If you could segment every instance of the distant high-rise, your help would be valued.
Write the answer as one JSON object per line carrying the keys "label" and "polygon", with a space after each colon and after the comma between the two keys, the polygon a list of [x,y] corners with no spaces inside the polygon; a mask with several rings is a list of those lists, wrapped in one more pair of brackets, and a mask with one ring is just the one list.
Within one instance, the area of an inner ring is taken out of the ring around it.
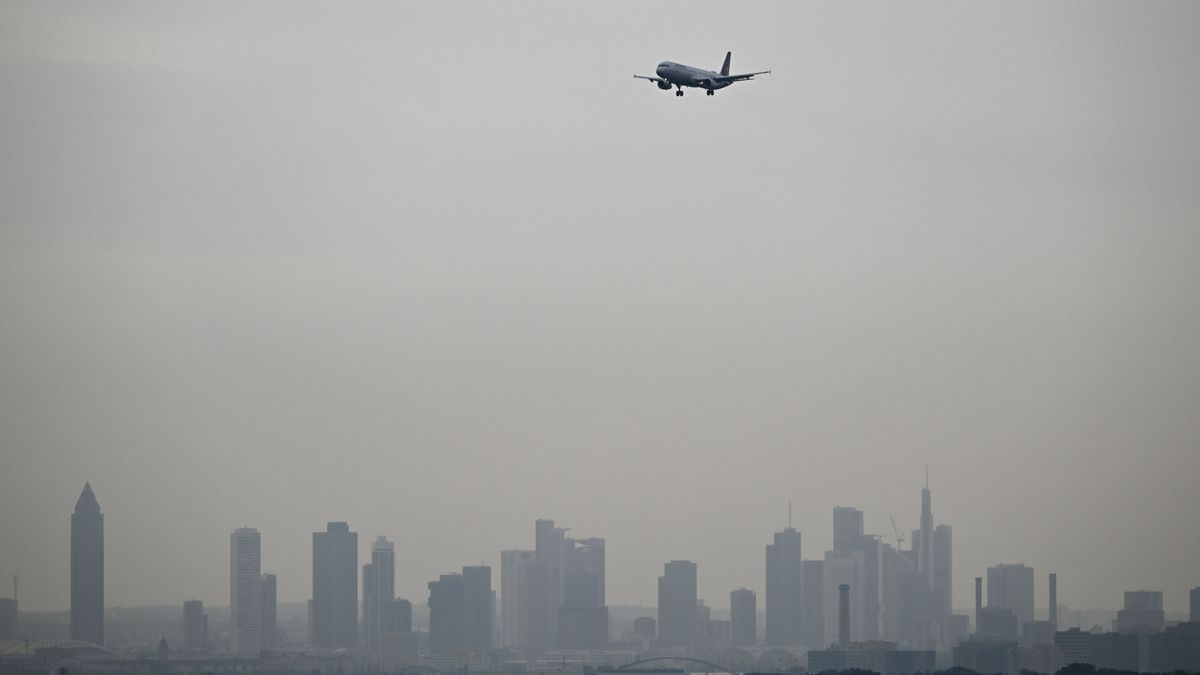
{"label": "distant high-rise", "polygon": [[358,621],[358,567],[357,560],[358,544],[357,533],[351,531],[346,522],[328,522],[326,532],[313,532],[312,625],[311,642],[313,646],[325,648],[352,648],[357,644]]}
{"label": "distant high-rise", "polygon": [[531,595],[529,617],[531,640],[539,647],[548,647],[557,644],[557,608],[562,605],[563,589],[563,553],[566,546],[565,529],[556,527],[555,522],[549,519],[537,519],[535,523],[535,556],[540,568],[538,577],[534,582],[538,587]]}
{"label": "distant high-rise", "polygon": [[384,612],[395,596],[395,560],[394,545],[383,536],[379,536],[372,546],[370,563],[363,566],[363,618],[364,634],[367,650],[372,653],[378,653],[382,648],[381,636]]}
{"label": "distant high-rise", "polygon": [[1189,594],[1190,618],[1190,622],[1200,622],[1200,587],[1194,587]]}
{"label": "distant high-rise", "polygon": [[[802,607],[803,585],[803,564],[801,548],[801,534],[789,525],[785,530],[774,533],[774,542],[765,548],[766,572],[765,595],[765,635],[768,646],[779,647],[796,645],[801,642],[803,614]],[[838,517],[835,512],[835,524]]]}
{"label": "distant high-rise", "polygon": [[231,561],[230,586],[231,590],[230,609],[230,651],[237,655],[254,658],[260,655],[262,648],[262,623],[261,538],[257,529],[242,527],[231,533],[230,541]]}
{"label": "distant high-rise", "polygon": [[807,647],[814,648],[822,648],[826,646],[825,637],[824,588],[824,560],[805,560],[802,564],[803,575],[802,618],[802,644]]}
{"label": "distant high-rise", "polygon": [[[933,537],[933,584],[932,588],[940,602],[940,609],[939,614],[936,618],[939,625],[945,626],[948,618],[952,611],[952,594],[953,584],[952,572],[953,566],[952,527],[944,524],[935,526]],[[943,645],[948,649],[954,645]]]}
{"label": "distant high-rise", "polygon": [[532,591],[538,576],[531,570],[536,564],[535,552],[526,550],[507,550],[501,552],[501,647],[543,647],[547,645],[532,645],[530,641],[530,603],[534,600]]}
{"label": "distant high-rise", "polygon": [[430,617],[429,643],[431,652],[440,655],[481,654],[491,649],[492,596],[490,576],[491,568],[486,566],[462,567],[462,574],[446,574],[428,584]]}
{"label": "distant high-rise", "polygon": [[656,619],[652,617],[639,617],[634,620],[634,635],[639,638],[652,640],[656,638],[657,634],[656,623]]}
{"label": "distant high-rise", "polygon": [[857,549],[864,532],[863,517],[863,512],[855,508],[838,506],[833,509],[833,553],[840,555]]}
{"label": "distant high-rise", "polygon": [[275,648],[277,632],[277,580],[276,575],[268,573],[260,576],[261,596],[262,615],[261,647],[264,651]]}
{"label": "distant high-rise", "polygon": [[1012,610],[1019,631],[1021,625],[1034,619],[1034,568],[1021,564],[1002,564],[987,568],[987,606],[991,608],[1001,607]]}
{"label": "distant high-rise", "polygon": [[563,649],[604,649],[608,643],[608,614],[605,597],[605,540],[601,538],[578,539],[564,539],[562,550],[562,565],[563,591],[555,622],[558,638],[558,646]]}
{"label": "distant high-rise", "polygon": [[85,483],[71,518],[71,591],[70,638],[103,645],[104,637],[104,525],[102,512],[89,483]]}
{"label": "distant high-rise", "polygon": [[0,640],[14,640],[18,639],[18,618],[19,614],[16,600],[12,598],[0,598]]}
{"label": "distant high-rise", "polygon": [[183,603],[183,624],[181,645],[184,650],[197,650],[204,649],[207,645],[207,617],[201,600],[188,600]]}
{"label": "distant high-rise", "polygon": [[1122,632],[1162,632],[1165,626],[1165,617],[1163,609],[1163,595],[1161,591],[1125,591],[1124,596],[1124,608],[1118,612],[1115,629]]}
{"label": "distant high-rise", "polygon": [[730,597],[731,629],[731,645],[740,647],[756,645],[757,639],[757,613],[755,592],[749,589],[741,588],[731,592]]}
{"label": "distant high-rise", "polygon": [[664,564],[664,575],[658,578],[658,618],[657,625],[659,644],[668,647],[689,645],[696,639],[695,628],[697,613],[697,568],[695,563],[690,561],[672,561]]}
{"label": "distant high-rise", "polygon": [[935,544],[934,539],[934,525],[931,507],[931,492],[928,485],[928,473],[926,479],[926,484],[921,493],[920,535],[918,554],[918,571],[926,581],[926,587],[934,589],[934,572],[935,568],[934,553]]}

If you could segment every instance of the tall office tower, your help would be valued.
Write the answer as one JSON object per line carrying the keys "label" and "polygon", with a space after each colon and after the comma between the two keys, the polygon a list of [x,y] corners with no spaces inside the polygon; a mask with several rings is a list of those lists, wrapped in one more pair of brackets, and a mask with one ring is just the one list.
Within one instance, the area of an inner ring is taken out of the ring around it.
{"label": "tall office tower", "polygon": [[925,486],[921,492],[920,536],[918,554],[918,571],[926,581],[926,586],[930,589],[935,588],[934,575],[935,564],[934,553],[934,525],[931,507],[931,492],[929,488],[927,473]]}
{"label": "tall office tower", "polygon": [[863,536],[864,531],[862,511],[852,507],[840,507],[834,507],[833,516],[833,553],[840,555],[855,550]]}
{"label": "tall office tower", "polygon": [[608,613],[605,601],[605,540],[601,538],[580,539],[565,539],[562,551],[563,590],[561,603],[557,610],[556,622],[558,638],[558,646],[562,649],[604,649],[608,643]]}
{"label": "tall office tower", "polygon": [[825,637],[824,596],[824,560],[807,560],[802,563],[803,584],[802,607],[802,644],[807,647],[814,648],[822,648],[826,646]]}
{"label": "tall office tower", "polygon": [[370,653],[377,654],[382,648],[381,638],[383,613],[387,605],[395,596],[395,560],[394,545],[383,536],[379,536],[372,546],[370,563],[363,566],[363,623],[366,648]]}
{"label": "tall office tower", "polygon": [[554,520],[538,519],[535,523],[535,556],[543,570],[537,582],[540,587],[532,594],[538,605],[531,608],[531,632],[536,633],[536,640],[546,646],[552,646],[557,643],[557,609],[562,603],[563,582],[562,565],[563,551],[566,545],[565,529],[556,527]]}
{"label": "tall office tower", "polygon": [[881,586],[883,593],[882,597],[881,638],[906,647],[917,646],[917,641],[914,616],[915,608],[914,596],[916,588],[921,585],[914,558],[908,551],[900,551],[890,545],[882,544],[882,567]]}
{"label": "tall office tower", "polygon": [[85,483],[71,518],[71,589],[70,634],[71,639],[103,644],[104,639],[104,531],[103,514],[89,483]]}
{"label": "tall office tower", "polygon": [[605,607],[605,540],[601,538],[580,539],[565,539],[562,551],[562,565],[563,587],[561,605],[573,607]]}
{"label": "tall office tower", "polygon": [[385,636],[391,633],[412,633],[412,605],[410,601],[403,599],[394,599],[385,603],[381,617],[380,628],[381,634]]}
{"label": "tall office tower", "polygon": [[184,601],[183,610],[182,649],[191,651],[203,649],[207,646],[207,615],[205,614],[202,601],[196,600]]}
{"label": "tall office tower", "polygon": [[741,588],[731,592],[730,596],[731,628],[731,645],[740,647],[756,645],[757,639],[757,613],[755,592],[749,589]]}
{"label": "tall office tower", "polygon": [[358,621],[357,580],[358,571],[357,558],[358,544],[357,533],[350,530],[346,522],[328,522],[326,532],[313,532],[312,625],[311,642],[313,646],[327,648],[353,648],[357,642]]}
{"label": "tall office tower", "polygon": [[658,613],[657,630],[660,644],[665,647],[688,646],[696,639],[695,629],[697,600],[697,567],[693,561],[670,561],[664,565],[664,575],[658,578]]}
{"label": "tall office tower", "polygon": [[[952,610],[952,570],[953,560],[952,537],[952,527],[948,525],[937,525],[933,534],[933,588],[940,603],[940,612],[936,618],[940,626],[945,627]],[[950,648],[954,645],[945,645],[945,650]]]}
{"label": "tall office tower", "polygon": [[1021,564],[1001,564],[987,568],[987,607],[992,608],[1006,608],[1013,611],[1018,629],[1026,622],[1034,620],[1034,569]]}
{"label": "tall office tower", "polygon": [[437,655],[481,654],[491,649],[492,594],[490,584],[491,568],[486,566],[463,567],[462,573],[441,575],[438,581],[429,582],[430,633],[429,638],[431,651]]}
{"label": "tall office tower", "polygon": [[536,564],[535,551],[519,550],[505,550],[501,554],[501,647],[544,647],[545,645],[530,645],[531,582],[536,575],[532,574],[531,569]]}
{"label": "tall office tower", "polygon": [[[1049,587],[1048,607],[1049,609],[1048,620],[1054,630],[1057,630],[1058,618],[1057,591],[1057,577],[1056,573],[1050,573],[1048,581]],[[1194,617],[1192,620],[1195,621]]]}
{"label": "tall office tower", "polygon": [[1190,622],[1200,622],[1200,587],[1191,588],[1189,595],[1190,615]]}
{"label": "tall office tower", "polygon": [[232,531],[230,538],[231,563],[230,584],[231,591],[230,608],[230,651],[240,656],[255,658],[259,656],[262,649],[262,624],[261,537],[256,529],[245,527]]}
{"label": "tall office tower", "polygon": [[276,646],[277,630],[277,576],[268,572],[260,577],[262,616],[261,646],[262,650],[271,650]]}
{"label": "tall office tower", "polygon": [[[765,547],[766,572],[765,595],[765,635],[768,646],[775,647],[793,646],[801,643],[803,614],[802,604],[803,590],[803,565],[801,549],[801,534],[789,525],[784,531],[774,533],[774,543]],[[838,517],[835,511],[835,523]]]}

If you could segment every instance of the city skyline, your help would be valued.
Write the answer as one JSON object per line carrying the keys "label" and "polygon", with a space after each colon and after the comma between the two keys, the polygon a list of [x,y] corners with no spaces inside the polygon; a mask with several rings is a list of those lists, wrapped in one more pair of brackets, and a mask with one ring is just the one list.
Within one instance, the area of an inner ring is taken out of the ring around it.
{"label": "city skyline", "polygon": [[[356,606],[361,600],[365,603],[369,593],[373,593],[368,585],[366,575],[373,565],[368,564],[363,567],[362,588],[362,597],[350,598],[349,587],[359,588],[356,582],[360,580],[356,568],[352,579],[347,576],[354,567],[358,549],[358,531],[351,531],[348,523],[328,521],[327,532],[311,532],[313,546],[310,554],[315,564],[318,559],[336,561],[341,574],[347,579],[337,582],[343,589],[339,592],[346,597],[342,602],[355,604],[356,608],[352,615],[363,620],[364,635],[369,636],[371,629],[366,627],[370,622],[366,618],[366,604],[360,608]],[[891,537],[866,533],[864,524],[867,519],[862,511],[849,506],[836,506],[831,509],[833,514],[833,527],[829,529],[830,548],[823,553],[818,550],[816,560],[803,560],[804,564],[820,563],[823,555],[827,565],[831,555],[836,559],[847,552],[847,548],[839,550],[836,542],[840,541],[842,546],[852,548],[858,545],[858,541],[863,538],[874,538],[882,547],[881,552],[896,545],[895,532]],[[986,570],[980,572],[979,576],[984,576],[985,571],[989,591],[987,607],[1006,607],[1005,601],[996,599],[1004,595],[1007,585],[1002,581],[995,580],[1007,578],[1003,576],[997,577],[998,570],[1015,569],[1024,570],[1025,576],[1022,581],[1028,595],[1017,613],[1018,622],[1032,620],[1034,613],[1048,610],[1046,592],[1039,583],[1033,566],[1028,567],[1023,563],[996,562],[987,566]],[[566,528],[555,528],[553,519],[537,519],[537,530],[539,534],[554,534],[554,549],[565,553],[569,551],[583,552],[588,550],[588,546],[598,545],[600,549],[599,605],[605,605],[605,593],[604,588],[607,578],[604,560],[605,538],[595,539],[573,539],[565,536]],[[403,598],[422,597],[416,594],[404,595],[401,591],[401,586],[397,584],[395,543],[387,540],[386,535],[378,535],[375,540],[364,539],[365,560],[375,561],[381,550],[385,551],[386,558],[379,558],[386,568],[392,570],[392,574],[387,577],[390,589],[384,592],[387,597]],[[789,500],[787,525],[774,532],[774,542],[765,542],[768,575],[764,575],[757,585],[745,584],[729,590],[750,588],[758,597],[767,598],[768,578],[774,556],[771,550],[788,537],[795,537],[794,549],[797,562],[806,557],[800,550],[800,537],[805,535],[792,526],[792,504]],[[1190,611],[1195,602],[1189,594],[1195,586],[1188,586],[1181,598],[1175,598],[1169,590],[1165,594],[1167,599],[1164,606],[1168,613],[1183,615]],[[89,481],[85,486],[76,508],[77,514],[82,503],[84,513],[100,515]],[[1063,597],[1059,595],[1059,602],[1075,610],[1116,610],[1124,593],[1131,592],[1127,589],[1122,589],[1115,596],[1114,604],[1110,606],[1103,605],[1087,606],[1063,602]],[[266,566],[257,561],[262,556],[259,535],[257,529],[244,527],[238,529],[230,536],[235,542],[240,532],[251,533],[254,537],[254,549],[255,563],[265,570]],[[913,558],[912,563],[915,571],[920,570],[918,559],[922,550],[919,546],[921,530],[913,530],[911,543],[915,548],[911,550]],[[921,491],[922,518],[918,520],[924,529],[926,525],[924,515],[929,507],[931,491],[928,482]],[[498,572],[503,568],[502,562],[507,554],[524,554],[533,555],[535,551],[505,550],[493,553],[498,564],[492,565]],[[957,596],[956,601],[944,610],[948,612],[970,612],[971,602],[958,602]],[[653,607],[657,605],[652,599],[632,602],[614,603],[619,605]],[[276,574],[261,574],[264,587],[269,579],[272,594],[275,594]],[[950,526],[941,524],[933,527],[933,520],[928,520],[928,526],[935,535],[944,529],[948,534]],[[836,616],[825,613],[826,634],[836,623]],[[837,582],[823,582],[823,593],[828,594],[836,591]],[[959,575],[972,589],[972,599],[974,596],[974,575]],[[771,625],[770,612],[765,610],[765,602],[759,605],[759,611],[764,612],[767,627]],[[282,600],[284,602],[312,601],[312,593],[308,598],[295,597]],[[315,589],[317,584],[317,569],[315,565],[310,574],[313,581],[311,588]],[[211,600],[200,601],[210,606],[222,607],[219,597],[215,602]],[[559,592],[563,593],[563,586],[566,582],[560,569]],[[498,593],[502,587],[502,578],[498,573],[495,582]],[[703,592],[698,591],[698,600],[711,604]],[[1139,589],[1151,587],[1159,588],[1154,583],[1138,585]],[[172,602],[154,602],[145,606],[168,605]],[[712,597],[718,598],[716,607],[722,607],[719,600],[721,593],[714,593]],[[53,611],[53,609],[40,608],[26,611]],[[351,628],[347,627],[342,630],[342,635],[348,635]],[[352,614],[348,608],[341,613],[348,617]],[[769,643],[773,642],[764,632],[763,639]],[[339,538],[337,544],[332,544],[331,536]],[[924,576],[932,573],[920,571],[919,576]],[[331,545],[338,549],[337,553],[332,552]],[[265,642],[270,639],[264,636],[259,638]],[[864,635],[856,634],[856,639],[862,639]],[[363,617],[357,617],[360,609],[363,613]],[[356,628],[353,640],[358,640]],[[685,561],[693,564],[698,561]],[[551,637],[550,644],[556,641]],[[938,576],[946,574],[939,571]],[[343,636],[342,641],[350,639]],[[235,556],[234,565],[238,565]],[[318,540],[323,543],[318,547]],[[787,629],[794,632],[796,628]],[[224,598],[228,600],[228,593]]]}
{"label": "city skyline", "polygon": [[[1200,133],[1200,81],[1187,66],[1200,62],[1200,3],[1156,3],[763,3],[750,11],[728,2],[464,4],[456,0],[389,3],[93,3],[13,0],[0,11],[0,545],[0,580],[19,574],[22,612],[70,607],[70,507],[88,480],[104,508],[104,606],[227,604],[228,533],[245,524],[262,533],[262,569],[276,573],[279,603],[312,595],[312,533],[340,521],[359,531],[358,563],[378,535],[395,543],[396,595],[420,602],[428,582],[465,565],[501,567],[500,551],[529,547],[529,524],[542,517],[606,540],[606,604],[654,604],[664,561],[695,561],[699,596],[717,608],[740,586],[765,600],[763,548],[792,516],[810,560],[831,549],[830,509],[853,506],[884,544],[919,530],[925,464],[929,464],[935,523],[952,524],[954,609],[972,606],[972,580],[1001,562],[1058,572],[1061,603],[1119,609],[1124,590],[1161,590],[1168,611],[1181,611],[1200,551],[1194,487],[1200,472],[1200,264]],[[677,99],[629,76],[665,59],[715,68],[728,50],[736,63],[773,69],[752,85]]]}

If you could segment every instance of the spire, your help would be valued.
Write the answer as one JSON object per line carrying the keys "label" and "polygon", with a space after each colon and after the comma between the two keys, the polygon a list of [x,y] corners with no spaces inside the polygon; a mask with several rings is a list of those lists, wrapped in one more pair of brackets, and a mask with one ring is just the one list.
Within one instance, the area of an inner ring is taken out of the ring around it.
{"label": "spire", "polygon": [[97,500],[90,486],[90,482],[86,482],[84,487],[77,501],[75,508],[75,513],[88,513],[99,514],[101,511]]}

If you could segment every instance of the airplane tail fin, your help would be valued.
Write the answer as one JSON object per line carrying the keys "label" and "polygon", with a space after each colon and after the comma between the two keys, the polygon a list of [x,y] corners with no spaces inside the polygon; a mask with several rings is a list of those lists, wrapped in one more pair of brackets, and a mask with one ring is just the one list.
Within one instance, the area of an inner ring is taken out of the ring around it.
{"label": "airplane tail fin", "polygon": [[727,52],[720,72],[722,76],[723,75],[728,75],[730,71],[731,57],[731,52]]}

